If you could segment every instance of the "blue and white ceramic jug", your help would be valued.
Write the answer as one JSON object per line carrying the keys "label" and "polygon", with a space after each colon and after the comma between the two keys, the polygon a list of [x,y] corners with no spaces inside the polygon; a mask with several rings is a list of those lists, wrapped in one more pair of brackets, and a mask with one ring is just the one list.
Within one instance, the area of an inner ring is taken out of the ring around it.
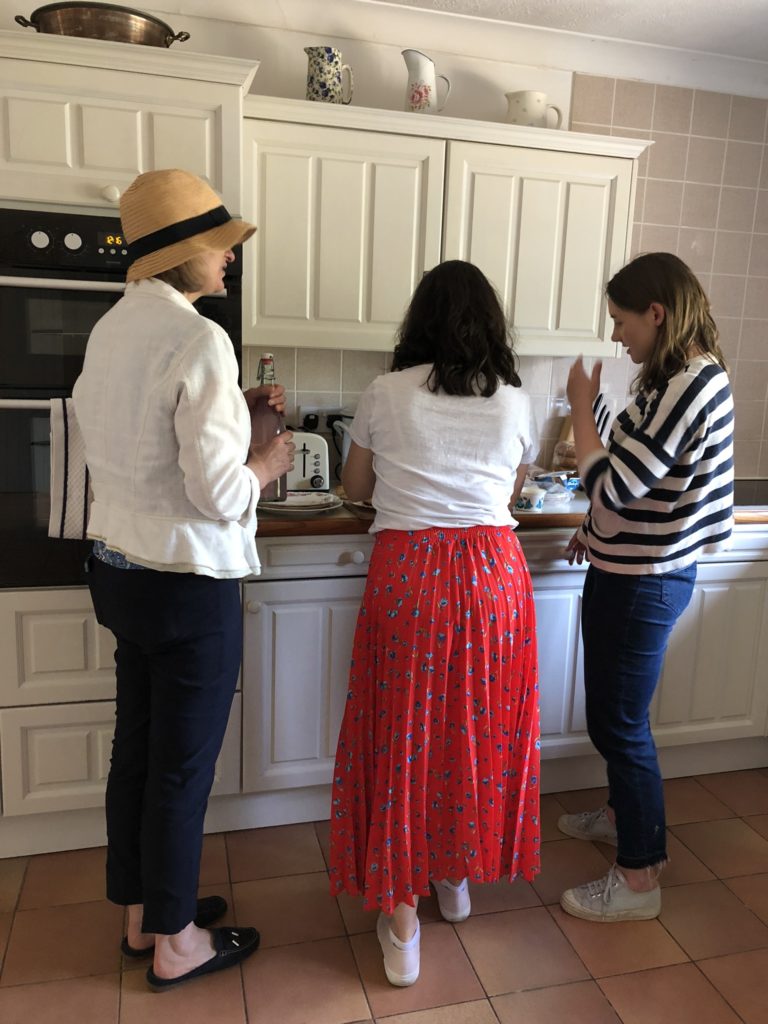
{"label": "blue and white ceramic jug", "polygon": [[[340,50],[329,46],[314,46],[303,48],[308,57],[308,65],[306,99],[310,100],[334,103],[349,104],[352,98],[353,88],[353,76],[351,67],[343,63]],[[345,72],[347,77],[344,82]]]}

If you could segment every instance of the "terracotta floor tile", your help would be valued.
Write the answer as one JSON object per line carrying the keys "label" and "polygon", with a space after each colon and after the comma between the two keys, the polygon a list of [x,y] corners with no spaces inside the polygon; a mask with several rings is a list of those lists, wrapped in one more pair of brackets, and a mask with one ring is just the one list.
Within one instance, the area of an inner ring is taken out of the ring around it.
{"label": "terracotta floor tile", "polygon": [[592,976],[596,978],[688,962],[689,958],[664,928],[658,920],[616,923],[603,925],[578,919],[567,914],[558,906],[548,908],[554,919]]}
{"label": "terracotta floor tile", "polygon": [[105,872],[106,850],[102,847],[98,848],[31,856],[19,899],[18,908],[23,910],[66,904],[105,900]]}
{"label": "terracotta floor tile", "polygon": [[735,812],[715,796],[695,778],[680,778],[665,781],[664,788],[666,819],[668,825],[705,821],[733,817]]}
{"label": "terracotta floor tile", "polygon": [[762,874],[745,876],[723,880],[724,884],[740,899],[742,903],[766,924],[768,924],[768,874]]}
{"label": "terracotta floor tile", "polygon": [[763,815],[747,816],[744,819],[749,826],[759,833],[759,834],[768,839],[768,814]]}
{"label": "terracotta floor tile", "polygon": [[768,927],[750,912],[734,894],[720,880],[673,887],[665,889],[660,921],[689,956],[695,960],[768,946]]}
{"label": "terracotta floor tile", "polygon": [[717,821],[674,826],[671,831],[718,877],[723,878],[768,871],[768,840],[760,835],[742,820],[734,818]]}
{"label": "terracotta floor tile", "polygon": [[345,937],[320,941],[260,950],[243,964],[242,971],[248,1018],[252,1024],[341,1024],[372,1019],[349,943]]}
{"label": "terracotta floor tile", "polygon": [[669,859],[659,878],[662,888],[669,886],[695,882],[712,880],[716,877],[669,829],[667,835],[667,853]]}
{"label": "terracotta floor tile", "polygon": [[489,1001],[485,999],[458,1004],[391,1016],[381,1019],[387,1024],[498,1024],[498,1019],[493,1010]]}
{"label": "terracotta floor tile", "polygon": [[[548,904],[558,903],[563,890],[601,877],[606,874],[612,862],[592,843],[576,839],[564,839],[560,841],[542,843],[542,871],[531,884],[543,903]],[[612,851],[612,847],[602,847]]]}
{"label": "terracotta floor tile", "polygon": [[199,886],[205,886],[229,882],[229,871],[227,857],[225,833],[204,835],[199,878]]}
{"label": "terracotta floor tile", "polygon": [[608,787],[599,787],[599,788],[565,791],[554,794],[555,798],[564,808],[567,813],[577,813],[594,810],[603,806],[608,798]]}
{"label": "terracotta floor tile", "polygon": [[319,821],[314,823],[315,832],[326,864],[328,867],[330,863],[330,821]]}
{"label": "terracotta floor tile", "polygon": [[28,863],[31,858],[27,857],[0,859],[0,913],[13,912],[16,907]]}
{"label": "terracotta floor tile", "polygon": [[[122,980],[120,1016],[120,1024],[190,1024],[245,1024],[246,1018],[241,971],[237,966],[159,994],[150,990],[146,982],[145,971],[124,973]],[[258,950],[253,956],[259,956]]]}
{"label": "terracotta floor tile", "polygon": [[541,795],[540,804],[541,838],[542,842],[564,838],[562,834],[557,827],[557,821],[562,814],[566,812],[566,808],[554,794]]}
{"label": "terracotta floor tile", "polygon": [[1,967],[11,929],[13,918],[13,914],[9,913],[0,913],[0,967]]}
{"label": "terracotta floor tile", "polygon": [[260,931],[262,949],[289,943],[304,942],[344,935],[344,924],[335,899],[329,892],[327,873],[323,872],[233,883],[233,895],[237,924],[253,925]]}
{"label": "terracotta floor tile", "polygon": [[0,989],[0,1019],[5,1024],[117,1024],[120,1010],[120,974],[112,974],[17,986]]}
{"label": "terracotta floor tile", "polygon": [[697,776],[697,781],[740,816],[768,813],[768,777],[756,770],[750,770]]}
{"label": "terracotta floor tile", "polygon": [[598,983],[624,1024],[667,1024],[740,1024],[737,1016],[693,963],[601,979]]}
{"label": "terracotta floor tile", "polygon": [[541,900],[532,885],[519,878],[511,883],[505,879],[495,883],[482,884],[470,883],[470,891],[472,907],[472,916],[541,906]]}
{"label": "terracotta floor tile", "polygon": [[538,988],[584,980],[590,977],[583,964],[544,907],[479,916],[456,926],[460,941],[466,950],[487,994],[491,996],[519,990]]}
{"label": "terracotta floor tile", "polygon": [[538,1024],[620,1024],[619,1019],[596,983],[592,981],[585,981],[532,991],[513,993],[493,998],[491,1001],[501,1024],[520,1024],[527,1022]]}
{"label": "terracotta floor tile", "polygon": [[231,881],[235,882],[319,871],[324,871],[326,867],[314,827],[311,822],[294,825],[274,827],[227,833],[226,839]]}
{"label": "terracotta floor tile", "polygon": [[121,958],[119,947],[122,931],[123,909],[103,901],[21,911],[16,913],[7,949],[0,985],[10,986],[84,976],[109,974],[119,969]]}
{"label": "terracotta floor tile", "polygon": [[699,967],[715,987],[741,1017],[746,1024],[764,1024],[768,1018],[768,950],[757,950],[698,962]]}
{"label": "terracotta floor tile", "polygon": [[373,1016],[378,1018],[467,1001],[482,999],[485,994],[453,927],[446,922],[421,926],[421,960],[420,977],[415,985],[405,988],[396,988],[387,982],[384,971],[382,954],[376,935],[368,933],[351,937],[351,944]]}

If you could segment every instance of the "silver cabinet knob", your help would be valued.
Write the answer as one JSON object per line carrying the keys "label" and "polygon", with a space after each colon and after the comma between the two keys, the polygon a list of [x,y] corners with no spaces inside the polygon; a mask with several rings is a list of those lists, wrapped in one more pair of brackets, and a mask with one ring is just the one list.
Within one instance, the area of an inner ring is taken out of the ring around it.
{"label": "silver cabinet knob", "polygon": [[263,606],[262,602],[251,600],[246,602],[246,611],[250,614],[258,614],[262,610]]}

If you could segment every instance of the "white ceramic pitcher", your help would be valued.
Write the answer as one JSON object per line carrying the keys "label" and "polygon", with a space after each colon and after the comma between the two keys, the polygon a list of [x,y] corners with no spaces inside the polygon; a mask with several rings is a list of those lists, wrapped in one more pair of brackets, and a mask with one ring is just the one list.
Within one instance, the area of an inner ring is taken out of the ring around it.
{"label": "white ceramic pitcher", "polygon": [[[507,122],[514,124],[537,127],[547,127],[559,129],[562,123],[562,113],[557,106],[547,103],[547,93],[525,90],[507,93],[505,95],[508,103]],[[551,123],[550,111],[554,113],[555,124]]]}
{"label": "white ceramic pitcher", "polygon": [[[444,75],[436,75],[434,61],[420,51],[413,49],[407,49],[401,52],[408,70],[408,82],[405,101],[405,110],[420,113],[437,113],[443,109],[450,93],[451,87],[450,80]],[[437,92],[437,82],[439,78],[445,83],[446,91],[442,103],[438,103]]]}

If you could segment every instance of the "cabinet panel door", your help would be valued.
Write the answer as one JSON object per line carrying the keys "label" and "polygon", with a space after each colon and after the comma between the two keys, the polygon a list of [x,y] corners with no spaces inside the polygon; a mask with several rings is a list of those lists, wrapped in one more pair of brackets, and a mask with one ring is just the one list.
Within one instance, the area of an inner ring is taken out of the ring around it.
{"label": "cabinet panel door", "polygon": [[477,143],[449,142],[443,259],[467,259],[480,267],[497,288],[516,331],[518,352],[529,355],[616,355],[619,348],[610,340],[611,330],[603,290],[607,279],[624,264],[628,251],[634,161],[630,159],[527,149]]}
{"label": "cabinet panel door", "polygon": [[245,216],[259,226],[253,245],[244,248],[244,344],[270,344],[363,349],[391,348],[394,331],[424,270],[440,259],[444,141],[334,128],[245,120]]}
{"label": "cabinet panel door", "polygon": [[346,697],[354,629],[365,580],[360,578],[248,583],[245,587],[245,633],[243,675],[243,788],[246,792],[326,784],[331,781],[338,733]]}

